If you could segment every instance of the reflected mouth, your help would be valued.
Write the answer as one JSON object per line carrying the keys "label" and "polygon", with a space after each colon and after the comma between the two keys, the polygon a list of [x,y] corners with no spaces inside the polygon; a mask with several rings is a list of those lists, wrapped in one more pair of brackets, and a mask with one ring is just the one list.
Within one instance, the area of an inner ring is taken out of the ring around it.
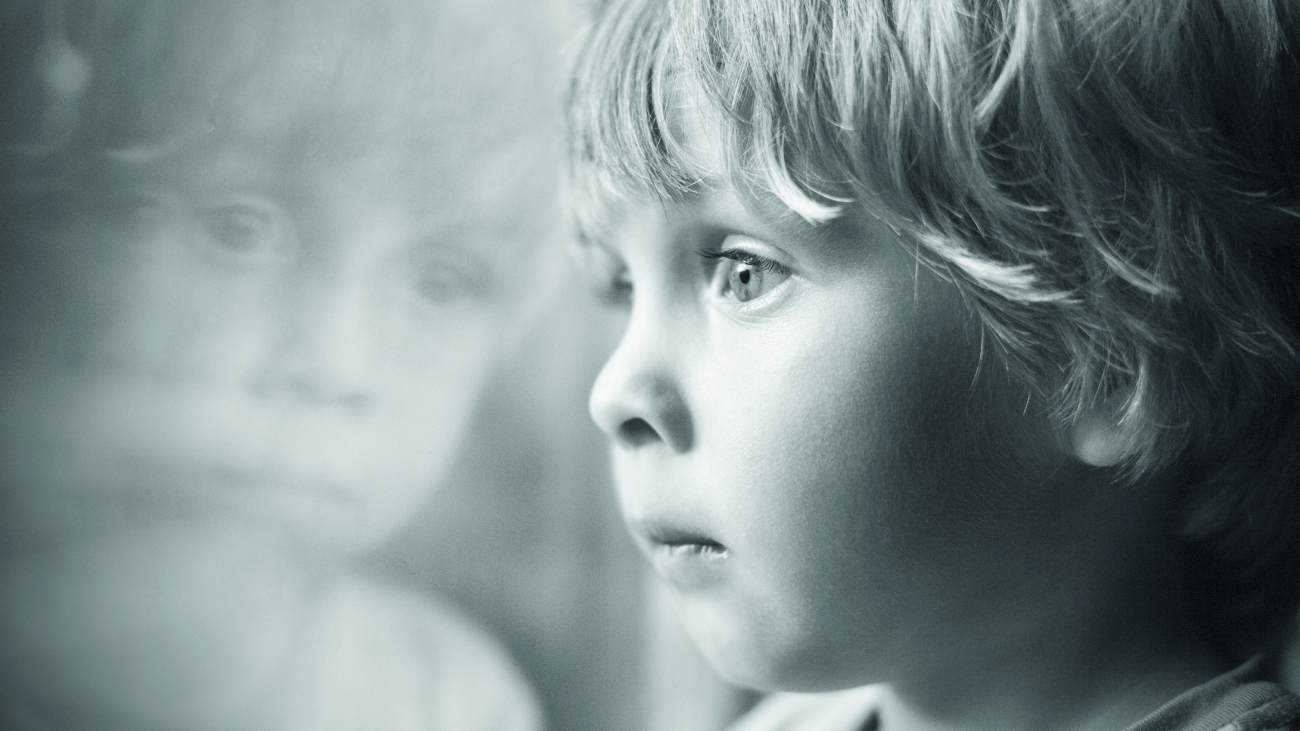
{"label": "reflected mouth", "polygon": [[179,500],[188,497],[202,502],[226,499],[273,501],[298,503],[300,509],[310,505],[340,508],[355,507],[356,497],[342,486],[324,477],[271,467],[255,468],[220,463],[180,460],[168,461],[141,459],[131,459],[126,462],[136,475],[172,481],[176,489],[171,495]]}
{"label": "reflected mouth", "polygon": [[237,494],[241,493],[252,496],[278,497],[284,499],[307,501],[343,506],[355,503],[355,497],[342,487],[325,478],[289,471],[274,469],[242,469],[223,466],[204,467],[196,475],[228,488]]}

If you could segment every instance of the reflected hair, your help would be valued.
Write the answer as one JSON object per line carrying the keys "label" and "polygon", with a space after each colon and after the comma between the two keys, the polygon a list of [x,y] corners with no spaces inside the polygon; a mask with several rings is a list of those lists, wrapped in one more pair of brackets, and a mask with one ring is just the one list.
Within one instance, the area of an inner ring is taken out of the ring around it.
{"label": "reflected hair", "polygon": [[[543,60],[549,55],[549,9],[515,3],[506,21],[497,3],[439,2],[435,0],[339,0],[324,7],[316,0],[80,0],[0,0],[0,149],[6,177],[57,172],[70,179],[86,176],[84,168],[57,170],[58,165],[97,160],[140,162],[194,150],[238,143],[305,150],[312,156],[344,155],[381,144],[415,150],[441,149],[464,140],[509,140],[531,126],[534,115],[519,111],[546,108],[551,76],[544,62],[520,68],[519,57]],[[466,68],[466,73],[446,73],[445,68]]]}
{"label": "reflected hair", "polygon": [[779,199],[789,211],[816,226],[857,208],[897,229],[923,262],[957,286],[982,323],[996,361],[1039,396],[1062,432],[1092,408],[1115,409],[1125,446],[1124,477],[1136,482],[1159,473],[1175,474],[1182,487],[1175,527],[1196,559],[1195,577],[1229,643],[1240,649],[1262,644],[1294,612],[1300,590],[1300,264],[1300,5],[1282,0],[933,0],[612,0],[597,8],[568,90],[569,174],[580,241],[599,241],[627,198],[684,199],[709,182],[676,135],[679,101],[686,96],[716,118],[726,175],[740,189]]}

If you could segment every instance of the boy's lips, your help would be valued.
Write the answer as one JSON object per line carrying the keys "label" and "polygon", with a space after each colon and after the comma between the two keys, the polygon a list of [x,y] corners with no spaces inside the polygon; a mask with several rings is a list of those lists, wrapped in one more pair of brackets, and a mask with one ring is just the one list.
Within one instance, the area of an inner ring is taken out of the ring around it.
{"label": "boy's lips", "polygon": [[730,557],[730,550],[703,531],[666,521],[652,520],[637,520],[629,523],[634,536],[661,576],[680,588],[701,588],[716,581],[723,566]]}

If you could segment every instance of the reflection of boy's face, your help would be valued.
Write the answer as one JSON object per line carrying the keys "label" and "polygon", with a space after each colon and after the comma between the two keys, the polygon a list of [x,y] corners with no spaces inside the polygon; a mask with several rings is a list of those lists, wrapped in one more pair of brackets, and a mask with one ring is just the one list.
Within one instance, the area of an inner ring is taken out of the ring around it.
{"label": "reflection of boy's face", "polygon": [[109,176],[99,209],[41,242],[50,265],[7,285],[34,303],[30,316],[10,316],[28,331],[4,370],[12,373],[3,411],[5,482],[31,489],[15,499],[73,514],[117,510],[141,516],[194,509],[272,521],[334,546],[371,543],[407,515],[444,469],[482,383],[512,284],[506,258],[519,221],[509,213],[510,179],[489,179],[507,168],[483,158],[410,177],[400,160],[377,157],[334,163],[227,151],[190,161],[140,164]]}
{"label": "reflection of boy's face", "polygon": [[[633,206],[617,224],[609,247],[631,290],[628,330],[592,388],[592,417],[610,437],[621,508],[632,533],[675,590],[687,627],[725,676],[756,687],[822,689],[886,680],[915,680],[945,664],[937,659],[999,622],[1010,622],[1040,598],[1077,532],[1078,503],[1106,492],[1076,489],[1086,469],[1065,456],[1036,407],[987,358],[980,374],[981,342],[974,319],[954,287],[919,265],[888,227],[865,215],[818,227],[762,214],[763,202],[747,199],[719,178],[707,191],[682,203]],[[685,140],[717,171],[717,136],[698,126]]]}

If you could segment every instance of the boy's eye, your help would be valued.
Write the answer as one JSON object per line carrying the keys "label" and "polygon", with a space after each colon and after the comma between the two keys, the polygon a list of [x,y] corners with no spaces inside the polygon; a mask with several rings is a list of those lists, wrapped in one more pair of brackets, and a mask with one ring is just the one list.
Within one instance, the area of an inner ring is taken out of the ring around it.
{"label": "boy's eye", "polygon": [[571,259],[583,282],[600,302],[606,305],[617,307],[627,307],[631,304],[633,292],[633,284],[624,262],[614,251],[602,244],[586,240],[575,243],[569,252]]}
{"label": "boy's eye", "polygon": [[253,257],[283,253],[288,249],[290,238],[287,216],[275,205],[266,201],[250,199],[232,201],[209,207],[202,214],[202,224],[211,241],[223,252],[238,257]]}
{"label": "boy's eye", "polygon": [[756,299],[769,292],[790,277],[791,273],[786,267],[772,260],[739,248],[729,248],[714,252],[704,252],[706,259],[716,260],[712,286],[715,291],[724,296],[731,296],[743,303]]}

